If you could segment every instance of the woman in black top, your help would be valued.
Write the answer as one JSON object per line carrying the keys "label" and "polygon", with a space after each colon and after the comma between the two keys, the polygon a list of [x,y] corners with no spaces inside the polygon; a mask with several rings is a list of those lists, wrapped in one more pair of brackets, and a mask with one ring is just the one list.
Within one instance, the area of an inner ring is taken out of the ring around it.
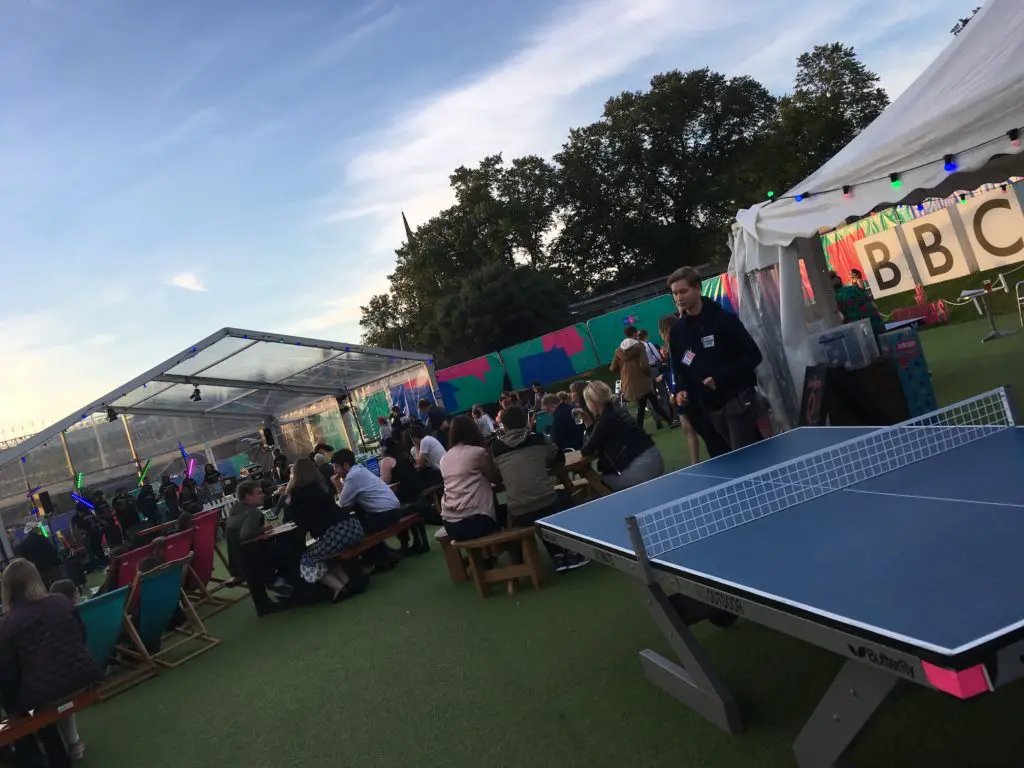
{"label": "woman in black top", "polygon": [[[413,460],[402,443],[391,437],[383,442],[384,453],[380,463],[380,478],[390,486],[397,484],[393,489],[402,506],[417,505],[415,511],[428,523],[440,525],[440,518],[433,506],[423,501],[421,494],[424,489],[423,476],[416,468]],[[424,524],[419,523],[409,530],[398,534],[403,553],[420,554],[430,551]],[[410,532],[412,540],[410,544]]]}
{"label": "woman in black top", "polygon": [[308,583],[320,582],[333,591],[334,602],[350,596],[349,577],[336,557],[343,551],[359,544],[363,538],[363,530],[357,518],[343,511],[336,503],[333,495],[315,463],[305,456],[295,461],[287,490],[289,504],[286,519],[292,521],[303,531],[315,537],[317,541],[307,549],[300,560],[301,577]]}
{"label": "woman in black top", "polygon": [[587,407],[594,416],[594,427],[580,452],[586,457],[596,457],[603,482],[614,491],[624,489],[661,476],[664,472],[664,458],[651,438],[624,408],[614,403],[614,394],[608,385],[600,381],[592,381],[585,388],[584,397]]}

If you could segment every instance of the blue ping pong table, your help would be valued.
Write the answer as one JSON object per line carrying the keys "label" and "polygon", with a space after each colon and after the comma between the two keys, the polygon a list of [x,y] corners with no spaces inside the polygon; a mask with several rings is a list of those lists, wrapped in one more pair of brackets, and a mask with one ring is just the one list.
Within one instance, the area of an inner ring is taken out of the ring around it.
{"label": "blue ping pong table", "polygon": [[900,679],[964,698],[984,694],[1024,675],[1024,428],[1016,425],[1008,390],[998,389],[889,428],[804,427],[540,520],[543,538],[640,578],[650,611],[682,665],[647,649],[639,655],[649,679],[730,733],[743,731],[738,706],[688,627],[701,619],[726,628],[738,618],[748,619],[835,652],[848,659],[793,746],[801,768],[835,765]]}

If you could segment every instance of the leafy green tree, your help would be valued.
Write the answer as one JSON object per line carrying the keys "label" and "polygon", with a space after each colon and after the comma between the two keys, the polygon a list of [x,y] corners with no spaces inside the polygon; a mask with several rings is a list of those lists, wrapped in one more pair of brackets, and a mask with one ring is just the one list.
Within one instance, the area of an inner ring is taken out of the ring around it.
{"label": "leafy green tree", "polygon": [[457,289],[438,302],[428,336],[434,353],[443,364],[450,364],[481,355],[521,342],[566,325],[568,301],[562,284],[556,275],[524,265],[509,265],[495,260],[466,275]]}
{"label": "leafy green tree", "polygon": [[830,159],[872,122],[889,104],[888,94],[878,85],[879,77],[859,61],[853,48],[839,43],[818,46],[798,58],[794,93],[781,98],[779,106],[779,120],[770,155],[777,161],[773,169],[778,175],[778,188],[789,187],[807,176]]}

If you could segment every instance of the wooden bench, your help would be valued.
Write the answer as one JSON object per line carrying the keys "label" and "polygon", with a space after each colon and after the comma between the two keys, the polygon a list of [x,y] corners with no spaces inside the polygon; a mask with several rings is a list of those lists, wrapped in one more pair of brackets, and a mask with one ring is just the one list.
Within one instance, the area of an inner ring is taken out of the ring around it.
{"label": "wooden bench", "polygon": [[[529,578],[535,589],[541,589],[547,581],[547,571],[539,553],[535,528],[529,527],[507,529],[488,536],[463,542],[451,541],[450,546],[455,550],[465,550],[470,561],[473,580],[481,597],[488,597],[490,584],[506,582],[509,596],[515,593],[518,579]],[[502,551],[509,551],[513,556],[521,554],[521,561],[504,566],[488,567],[488,561]]]}
{"label": "wooden bench", "polygon": [[6,719],[0,722],[0,746],[5,746],[57,722],[63,718],[88,707],[98,702],[99,698],[97,689],[91,689],[74,694],[64,702],[55,706],[44,709],[38,709],[32,715]]}
{"label": "wooden bench", "polygon": [[459,583],[464,582],[468,579],[468,575],[465,563],[460,553],[452,544],[451,538],[443,527],[439,527],[434,535],[434,539],[439,545],[448,571],[451,578],[454,583]]}
{"label": "wooden bench", "polygon": [[343,551],[335,557],[339,560],[353,560],[374,547],[385,542],[390,538],[423,522],[419,514],[411,514],[403,517],[394,525],[381,531],[366,536],[360,544]]}

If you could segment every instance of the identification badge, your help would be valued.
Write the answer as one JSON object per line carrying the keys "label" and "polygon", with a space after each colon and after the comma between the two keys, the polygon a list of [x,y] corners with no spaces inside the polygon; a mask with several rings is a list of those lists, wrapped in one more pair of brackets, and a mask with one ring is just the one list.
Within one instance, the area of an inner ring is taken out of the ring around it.
{"label": "identification badge", "polygon": [[702,344],[705,349],[712,348],[715,346],[715,340],[714,335],[709,335],[702,337]]}
{"label": "identification badge", "polygon": [[695,356],[692,350],[688,350],[682,357],[682,363],[687,366],[691,365],[693,361]]}

